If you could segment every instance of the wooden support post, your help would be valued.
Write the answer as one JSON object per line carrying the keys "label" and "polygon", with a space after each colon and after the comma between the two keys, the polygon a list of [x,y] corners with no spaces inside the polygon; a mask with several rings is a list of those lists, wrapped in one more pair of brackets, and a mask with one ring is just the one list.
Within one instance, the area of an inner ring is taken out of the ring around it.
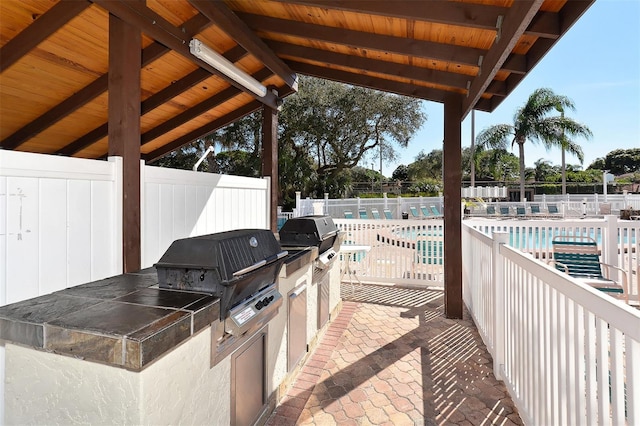
{"label": "wooden support post", "polygon": [[463,314],[462,284],[461,213],[461,184],[462,180],[461,161],[461,131],[462,109],[462,97],[457,94],[452,94],[445,97],[444,108],[444,136],[443,159],[444,194],[444,260],[445,302],[445,317],[450,318],[462,318]]}
{"label": "wooden support post", "polygon": [[140,123],[141,87],[140,80],[141,58],[141,34],[139,29],[110,14],[109,19],[109,69],[108,92],[109,96],[108,113],[108,148],[109,156],[120,156],[123,160],[122,192],[123,196],[122,228],[123,238],[123,273],[138,271],[141,266],[141,253],[140,146]]}
{"label": "wooden support post", "polygon": [[262,169],[263,167],[263,176],[270,177],[270,184],[269,227],[273,232],[277,232],[277,210],[279,195],[278,160],[278,141],[277,136],[278,114],[277,109],[272,108],[264,104],[262,111],[262,134],[263,138],[262,142],[263,160]]}

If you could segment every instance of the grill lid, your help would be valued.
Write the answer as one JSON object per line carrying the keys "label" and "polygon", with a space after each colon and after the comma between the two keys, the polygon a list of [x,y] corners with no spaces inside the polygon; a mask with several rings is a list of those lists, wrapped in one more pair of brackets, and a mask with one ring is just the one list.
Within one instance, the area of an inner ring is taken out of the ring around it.
{"label": "grill lid", "polygon": [[279,232],[280,238],[280,243],[284,246],[318,246],[321,253],[330,248],[333,244],[338,234],[338,229],[330,216],[320,215],[311,215],[288,219]]}
{"label": "grill lid", "polygon": [[177,240],[173,242],[166,252],[154,266],[158,268],[173,268],[207,270],[216,270],[220,281],[229,281],[236,277],[248,273],[282,257],[280,245],[271,231],[258,229],[242,229]]}

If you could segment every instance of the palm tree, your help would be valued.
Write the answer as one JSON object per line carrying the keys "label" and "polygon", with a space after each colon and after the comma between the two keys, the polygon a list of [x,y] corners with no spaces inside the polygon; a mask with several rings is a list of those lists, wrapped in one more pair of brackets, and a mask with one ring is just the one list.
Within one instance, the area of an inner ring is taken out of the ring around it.
{"label": "palm tree", "polygon": [[[519,150],[520,199],[524,201],[525,168],[524,147],[525,141],[530,140],[534,143],[542,143],[545,148],[559,147],[576,156],[583,163],[583,153],[581,147],[570,138],[577,136],[590,138],[592,134],[589,128],[564,115],[565,110],[576,110],[573,102],[567,97],[555,94],[551,89],[541,88],[534,91],[529,97],[525,105],[516,111],[513,124],[503,124],[495,125],[483,130],[476,138],[476,146],[478,151],[489,148],[494,149],[507,149],[510,141],[512,147],[517,142]],[[550,114],[554,112],[560,112],[560,116]]]}

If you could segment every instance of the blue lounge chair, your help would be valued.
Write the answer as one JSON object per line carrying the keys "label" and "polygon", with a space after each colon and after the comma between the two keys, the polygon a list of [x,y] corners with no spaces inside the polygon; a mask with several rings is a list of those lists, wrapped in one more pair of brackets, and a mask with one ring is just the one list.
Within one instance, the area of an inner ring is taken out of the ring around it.
{"label": "blue lounge chair", "polygon": [[496,215],[496,211],[495,206],[491,205],[486,207],[486,214],[491,216]]}
{"label": "blue lounge chair", "polygon": [[430,208],[433,216],[438,217],[442,217],[443,215],[437,208],[435,205],[431,205]]}
{"label": "blue lounge chair", "polygon": [[524,207],[516,207],[516,216],[522,218],[526,216],[526,208]]}
{"label": "blue lounge chair", "polygon": [[424,218],[430,218],[432,217],[431,213],[427,208],[426,206],[420,206],[420,209]]}
{"label": "blue lounge chair", "polygon": [[368,216],[366,209],[359,209],[359,213],[358,211],[359,217],[361,219],[369,219]]}
{"label": "blue lounge chair", "polygon": [[345,218],[348,219],[353,219],[354,217],[352,212],[350,211],[344,211],[343,213]]}
{"label": "blue lounge chair", "polygon": [[421,217],[416,207],[414,206],[410,206],[410,211],[413,218],[420,219]]}
{"label": "blue lounge chair", "polygon": [[549,215],[553,215],[557,216],[561,214],[560,213],[556,204],[549,204],[547,207]]}
{"label": "blue lounge chair", "polygon": [[500,206],[499,209],[500,215],[503,216],[510,216],[510,208],[507,206]]}
{"label": "blue lounge chair", "polygon": [[541,213],[539,205],[535,204],[531,204],[533,205],[530,205],[531,213],[533,215],[540,215]]}
{"label": "blue lounge chair", "polygon": [[[563,235],[552,238],[553,260],[554,266],[560,271],[564,272],[590,286],[606,293],[627,303],[629,295],[626,271],[618,267],[600,262],[597,243],[593,238],[569,235]],[[621,283],[612,278],[611,272],[619,273],[622,277]]]}
{"label": "blue lounge chair", "polygon": [[371,209],[371,212],[373,219],[377,219],[377,220],[381,219],[381,217],[378,210],[376,209]]}
{"label": "blue lounge chair", "polygon": [[392,212],[388,209],[384,209],[383,211],[384,217],[388,220],[392,220],[393,218]]}

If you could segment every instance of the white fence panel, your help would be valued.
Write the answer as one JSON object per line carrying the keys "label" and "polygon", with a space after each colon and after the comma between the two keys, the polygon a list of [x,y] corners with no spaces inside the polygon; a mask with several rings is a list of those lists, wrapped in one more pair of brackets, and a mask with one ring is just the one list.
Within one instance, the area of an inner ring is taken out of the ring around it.
{"label": "white fence panel", "polygon": [[[640,311],[635,309],[552,268],[529,255],[506,245],[498,245],[496,250],[487,250],[487,237],[463,224],[464,270],[463,278],[464,299],[494,359],[494,373],[504,381],[526,424],[637,424],[640,420],[640,372],[637,365],[640,354]],[[471,273],[471,266],[479,263],[478,257],[483,258],[482,262],[494,264],[493,279],[487,280],[484,274]],[[487,315],[486,305],[493,307],[493,315]],[[508,241],[508,233],[503,240]]]}
{"label": "white fence panel", "polygon": [[442,220],[379,220],[335,219],[336,224],[345,234],[343,244],[364,245],[370,247],[370,251],[365,254],[357,255],[355,260],[357,273],[362,281],[391,284],[396,283],[419,285],[442,286],[444,271],[444,228]]}
{"label": "white fence panel", "polygon": [[156,263],[172,242],[177,239],[242,228],[269,228],[268,208],[269,180],[162,168],[149,166],[143,166],[141,177],[143,183],[142,196],[142,268],[148,267]]}
{"label": "white fence panel", "polygon": [[108,161],[89,160],[10,151],[0,151],[0,196],[3,215],[1,271],[2,297],[0,304],[12,303],[120,273],[122,258],[120,230],[116,228],[121,201],[116,198],[116,187],[120,173],[120,161],[115,159]]}

